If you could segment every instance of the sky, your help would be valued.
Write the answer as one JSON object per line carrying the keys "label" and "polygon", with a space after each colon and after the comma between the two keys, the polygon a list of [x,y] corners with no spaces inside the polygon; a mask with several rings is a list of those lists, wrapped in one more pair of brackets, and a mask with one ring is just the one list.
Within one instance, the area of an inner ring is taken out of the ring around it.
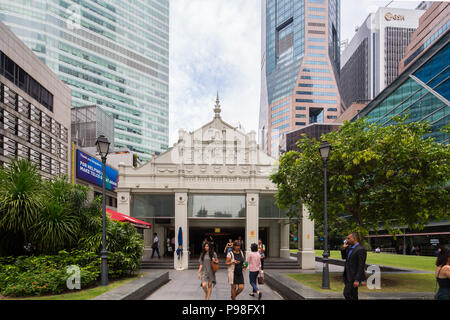
{"label": "sky", "polygon": [[[257,133],[259,116],[261,75],[261,0],[170,0],[169,95],[169,148],[178,141],[178,130],[182,128],[190,132],[212,120],[214,115],[213,109],[218,92],[220,101],[222,120],[234,126],[242,126],[245,132],[253,130]],[[369,13],[392,2],[388,0],[341,0],[341,40],[347,39],[350,41],[357,26],[363,23]],[[393,1],[388,7],[395,8],[415,8],[421,1]]]}

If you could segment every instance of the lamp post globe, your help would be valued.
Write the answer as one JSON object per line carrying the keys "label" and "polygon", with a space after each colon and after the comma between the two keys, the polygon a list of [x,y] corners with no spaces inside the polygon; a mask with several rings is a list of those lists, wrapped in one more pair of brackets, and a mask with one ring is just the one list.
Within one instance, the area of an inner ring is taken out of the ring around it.
{"label": "lamp post globe", "polygon": [[107,138],[103,135],[100,135],[97,139],[96,143],[97,151],[102,159],[106,157],[109,152],[109,149],[110,143]]}
{"label": "lamp post globe", "polygon": [[106,239],[106,189],[105,191],[106,179],[105,169],[106,165],[106,158],[108,154],[110,144],[108,140],[104,135],[100,135],[97,139],[96,144],[97,150],[102,160],[102,243],[101,258],[102,262],[101,277],[101,285],[106,286],[108,285],[108,273],[107,262]]}
{"label": "lamp post globe", "polygon": [[324,168],[324,240],[323,263],[322,286],[322,289],[330,289],[329,274],[329,264],[328,257],[329,259],[328,240],[328,228],[327,205],[327,163],[331,149],[331,145],[327,141],[323,141],[319,148],[319,151],[323,162]]}

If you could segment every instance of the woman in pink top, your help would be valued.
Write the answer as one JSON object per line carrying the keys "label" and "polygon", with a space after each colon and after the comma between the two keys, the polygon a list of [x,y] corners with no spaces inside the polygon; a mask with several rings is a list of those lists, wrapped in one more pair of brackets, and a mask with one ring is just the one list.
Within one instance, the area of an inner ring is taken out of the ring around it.
{"label": "woman in pink top", "polygon": [[250,283],[253,289],[252,293],[249,294],[252,296],[256,295],[254,294],[256,293],[258,297],[258,301],[259,299],[260,301],[262,294],[260,291],[257,286],[257,279],[258,275],[261,270],[261,258],[259,253],[258,252],[258,246],[256,243],[252,243],[254,244],[251,244],[251,252],[248,254],[247,259],[248,264],[249,268],[249,275]]}

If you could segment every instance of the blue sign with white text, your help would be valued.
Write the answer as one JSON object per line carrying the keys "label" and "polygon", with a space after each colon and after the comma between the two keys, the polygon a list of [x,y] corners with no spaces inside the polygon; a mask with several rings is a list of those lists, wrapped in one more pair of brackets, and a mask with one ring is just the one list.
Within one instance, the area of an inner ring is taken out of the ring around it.
{"label": "blue sign with white text", "polygon": [[[77,178],[84,180],[102,187],[102,180],[103,176],[102,172],[102,162],[91,156],[77,149],[77,155],[76,172]],[[113,192],[117,187],[118,183],[118,172],[107,165],[105,168],[106,179],[105,188]]]}

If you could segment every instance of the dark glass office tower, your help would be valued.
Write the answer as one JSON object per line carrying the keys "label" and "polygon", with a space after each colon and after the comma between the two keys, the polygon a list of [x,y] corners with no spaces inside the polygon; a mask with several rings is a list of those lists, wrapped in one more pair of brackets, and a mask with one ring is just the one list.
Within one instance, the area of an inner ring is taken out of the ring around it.
{"label": "dark glass office tower", "polygon": [[281,136],[285,133],[313,123],[322,122],[331,122],[339,116],[342,110],[341,101],[338,87],[340,64],[340,0],[262,0],[262,34],[261,93],[259,126],[260,134],[259,140],[262,147],[265,151],[273,156],[278,157],[278,146]]}

